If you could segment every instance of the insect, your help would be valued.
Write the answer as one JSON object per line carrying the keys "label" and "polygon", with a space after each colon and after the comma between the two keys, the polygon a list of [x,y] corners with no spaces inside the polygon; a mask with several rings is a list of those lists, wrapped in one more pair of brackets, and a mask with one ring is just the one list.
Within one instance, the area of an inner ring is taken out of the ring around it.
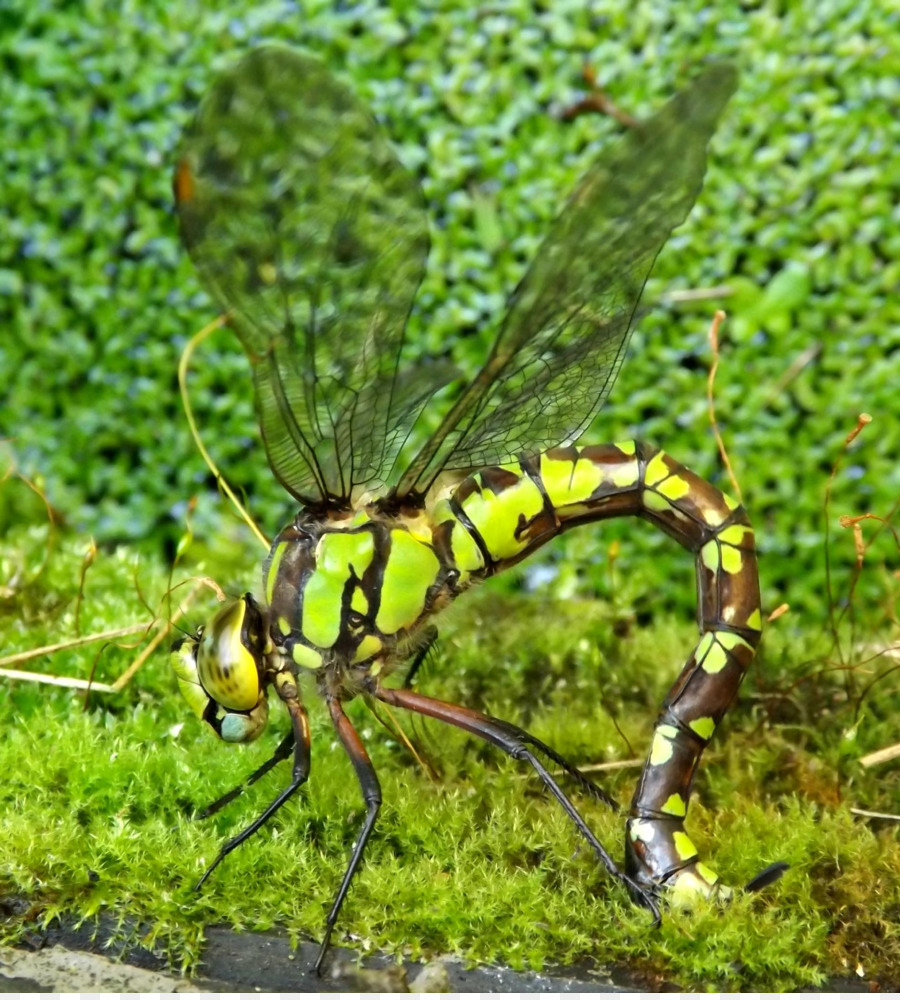
{"label": "insect", "polygon": [[[367,812],[331,911],[316,966],[320,970],[332,928],[380,812],[381,793],[376,772],[342,705],[359,694],[461,727],[531,765],[611,873],[658,916],[657,897],[713,896],[721,890],[718,876],[701,861],[684,827],[692,779],[703,750],[733,699],[760,637],[761,613],[753,531],[742,506],[653,446],[634,441],[582,446],[573,444],[604,402],[618,373],[646,278],[669,233],[687,216],[702,186],[708,143],[737,79],[731,66],[713,65],[651,118],[602,153],[576,188],[515,292],[483,368],[456,397],[427,441],[403,464],[397,460],[420,412],[455,373],[440,363],[401,367],[403,330],[423,273],[429,242],[423,193],[364,104],[314,58],[282,47],[257,48],[214,82],[183,138],[174,186],[182,237],[206,287],[225,310],[251,362],[259,424],[271,469],[301,509],[277,536],[263,568],[263,600],[247,595],[224,604],[200,632],[183,640],[172,655],[180,686],[196,713],[226,742],[247,742],[259,736],[266,722],[269,686],[287,707],[292,730],[251,782],[280,760],[292,758],[291,781],[257,820],[225,845],[203,877],[273,816],[310,776],[310,734],[297,676],[311,671],[358,777]],[[664,702],[626,824],[624,872],[616,866],[537,755],[544,754],[574,772],[554,751],[512,724],[384,682],[435,638],[434,616],[473,585],[521,561],[563,530],[625,514],[649,520],[695,555],[701,637]]]}

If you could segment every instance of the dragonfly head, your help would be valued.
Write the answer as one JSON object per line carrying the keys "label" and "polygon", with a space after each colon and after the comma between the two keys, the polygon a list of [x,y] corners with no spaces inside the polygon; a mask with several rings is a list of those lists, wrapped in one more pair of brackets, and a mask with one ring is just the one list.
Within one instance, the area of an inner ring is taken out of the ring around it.
{"label": "dragonfly head", "polygon": [[264,616],[251,594],[223,603],[204,628],[178,641],[173,647],[171,660],[181,693],[197,716],[207,722],[221,739],[235,743],[251,742],[261,734],[267,724],[268,710],[264,677],[267,654],[272,650]]}

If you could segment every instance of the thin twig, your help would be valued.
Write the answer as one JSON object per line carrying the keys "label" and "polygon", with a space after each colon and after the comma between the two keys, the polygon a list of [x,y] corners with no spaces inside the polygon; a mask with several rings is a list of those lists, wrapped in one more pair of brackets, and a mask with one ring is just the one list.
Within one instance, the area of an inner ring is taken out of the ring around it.
{"label": "thin twig", "polygon": [[80,612],[83,600],[87,574],[98,553],[98,549],[93,537],[91,537],[88,548],[83,557],[80,572],[79,585],[74,614],[74,630],[77,635],[80,631]]}
{"label": "thin twig", "polygon": [[891,814],[872,811],[855,808],[851,808],[850,812],[855,815],[873,818],[883,819],[900,822],[900,815]]}
{"label": "thin twig", "polygon": [[239,515],[249,527],[265,549],[269,549],[270,543],[241,503],[216,466],[203,443],[194,419],[187,388],[187,375],[191,357],[196,347],[212,333],[226,324],[228,320],[227,314],[219,317],[201,330],[188,341],[182,353],[178,369],[178,377],[183,406],[194,441],[204,460],[216,479],[217,483],[236,509]]}
{"label": "thin twig", "polygon": [[762,401],[762,406],[766,407],[781,394],[784,390],[822,351],[822,343],[814,342],[797,356],[770,390]]}
{"label": "thin twig", "polygon": [[119,677],[112,683],[112,689],[117,692],[122,690],[160,644],[171,632],[173,628],[173,623],[167,622],[144,647],[139,655]]}
{"label": "thin twig", "polygon": [[599,113],[612,118],[624,127],[632,129],[639,127],[640,122],[617,106],[605,92],[598,90],[567,106],[560,110],[559,119],[564,122],[568,122],[583,114],[590,113]]}
{"label": "thin twig", "polygon": [[[636,758],[627,760],[581,765],[578,766],[578,771],[585,774],[614,771],[632,768],[642,766],[645,761],[641,758]],[[551,772],[554,777],[564,777],[567,772],[559,771]]]}
{"label": "thin twig", "polygon": [[640,121],[618,107],[598,84],[596,70],[589,64],[585,63],[582,68],[582,76],[588,88],[588,94],[578,101],[562,109],[558,116],[560,120],[568,122],[582,114],[589,113],[599,113],[610,117],[625,127],[632,129],[641,127]]}
{"label": "thin twig", "polygon": [[900,743],[898,743],[878,750],[859,758],[859,762],[863,767],[868,768],[900,757]]}
{"label": "thin twig", "polygon": [[111,685],[103,683],[92,682],[90,678],[79,678],[0,668],[0,676],[6,677],[13,680],[19,680],[82,690],[98,691],[102,693],[115,693],[115,688]]}
{"label": "thin twig", "polygon": [[211,583],[206,577],[195,580],[193,586],[184,601],[179,603],[176,614],[168,621],[164,625],[144,647],[136,658],[122,674],[113,682],[112,687],[114,691],[121,691],[128,683],[165,638],[171,633],[177,621],[185,616],[200,590]]}
{"label": "thin twig", "polygon": [[4,667],[10,664],[23,662],[29,659],[51,654],[93,642],[114,639],[136,634],[152,627],[153,621],[142,623],[77,638],[30,650],[10,655],[0,658],[0,667]]}
{"label": "thin twig", "polygon": [[666,304],[675,304],[699,302],[727,298],[734,295],[734,288],[728,285],[721,285],[704,288],[677,290],[671,291],[661,297],[661,303]]}
{"label": "thin twig", "polygon": [[855,428],[845,438],[842,447],[834,461],[826,484],[823,505],[825,572],[828,604],[829,625],[832,637],[833,649],[837,650],[838,659],[843,661],[843,656],[838,628],[843,618],[843,611],[840,616],[835,616],[835,603],[832,582],[832,571],[830,551],[830,529],[829,510],[833,486],[843,458],[850,444],[873,419],[868,413],[860,413]]}

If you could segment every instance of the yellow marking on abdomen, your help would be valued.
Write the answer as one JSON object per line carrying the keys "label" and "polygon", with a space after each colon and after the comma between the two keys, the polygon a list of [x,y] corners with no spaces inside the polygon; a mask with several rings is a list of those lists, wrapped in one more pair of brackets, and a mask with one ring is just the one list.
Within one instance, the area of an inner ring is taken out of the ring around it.
{"label": "yellow marking on abdomen", "polygon": [[518,539],[515,534],[522,521],[528,522],[543,510],[544,499],[537,485],[527,476],[522,476],[517,482],[496,493],[488,489],[476,490],[462,501],[461,507],[479,534],[491,558],[496,561],[513,557],[523,551],[529,543],[529,538]]}
{"label": "yellow marking on abdomen", "polygon": [[542,454],[540,462],[540,473],[543,484],[551,503],[558,508],[587,501],[604,480],[604,474],[601,467],[589,459],[554,459]]}

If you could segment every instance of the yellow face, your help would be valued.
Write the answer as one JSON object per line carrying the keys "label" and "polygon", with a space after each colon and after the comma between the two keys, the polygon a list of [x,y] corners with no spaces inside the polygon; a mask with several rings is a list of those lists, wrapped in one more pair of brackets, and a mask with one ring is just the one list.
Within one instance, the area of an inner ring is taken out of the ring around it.
{"label": "yellow face", "polygon": [[196,715],[208,723],[221,738],[228,742],[250,742],[261,734],[267,722],[268,710],[264,680],[265,655],[270,644],[262,614],[250,594],[240,598],[226,602],[197,636],[187,636],[174,645],[171,660],[181,692]]}

